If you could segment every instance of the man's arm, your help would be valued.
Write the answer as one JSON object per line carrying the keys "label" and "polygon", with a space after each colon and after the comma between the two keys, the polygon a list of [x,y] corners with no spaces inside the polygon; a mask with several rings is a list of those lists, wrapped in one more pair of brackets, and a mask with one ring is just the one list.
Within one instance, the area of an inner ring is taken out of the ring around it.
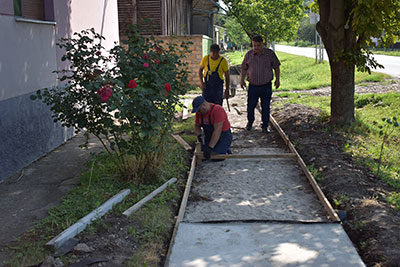
{"label": "man's arm", "polygon": [[209,143],[209,147],[214,148],[215,146],[218,142],[221,135],[223,125],[223,121],[219,122],[217,122],[213,124],[213,128],[214,128],[211,139]]}
{"label": "man's arm", "polygon": [[203,92],[205,88],[205,86],[203,78],[203,73],[204,67],[200,65],[199,71],[198,75],[199,74],[200,83],[200,87]]}
{"label": "man's arm", "polygon": [[194,132],[196,136],[198,136],[202,133],[201,126],[202,125],[200,125],[196,123],[195,122],[194,128]]}
{"label": "man's arm", "polygon": [[225,85],[226,83],[225,97],[228,98],[229,96],[230,81],[229,70],[225,72]]}
{"label": "man's arm", "polygon": [[240,85],[242,89],[245,89],[246,84],[245,83],[245,79],[244,81],[246,74],[247,71],[242,68],[241,71]]}
{"label": "man's arm", "polygon": [[277,90],[280,86],[280,67],[278,66],[275,70],[274,68],[275,72],[275,87]]}

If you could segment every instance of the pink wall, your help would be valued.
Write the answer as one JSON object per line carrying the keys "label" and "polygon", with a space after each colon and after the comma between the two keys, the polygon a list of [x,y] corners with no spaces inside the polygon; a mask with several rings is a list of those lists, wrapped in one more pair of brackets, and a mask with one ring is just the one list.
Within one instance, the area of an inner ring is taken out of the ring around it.
{"label": "pink wall", "polygon": [[106,49],[110,49],[114,42],[119,42],[118,15],[117,0],[54,0],[54,15],[56,21],[56,25],[37,23],[16,21],[13,15],[13,0],[0,0],[0,42],[1,46],[0,57],[0,101],[32,92],[45,87],[50,87],[56,85],[56,76],[52,71],[66,68],[66,62],[61,62],[61,58],[64,52],[55,45],[60,37],[71,37],[73,33],[93,27],[98,33],[102,32],[106,39],[102,44]]}
{"label": "pink wall", "polygon": [[9,15],[13,16],[14,15],[13,2],[12,0],[0,0],[0,15]]}

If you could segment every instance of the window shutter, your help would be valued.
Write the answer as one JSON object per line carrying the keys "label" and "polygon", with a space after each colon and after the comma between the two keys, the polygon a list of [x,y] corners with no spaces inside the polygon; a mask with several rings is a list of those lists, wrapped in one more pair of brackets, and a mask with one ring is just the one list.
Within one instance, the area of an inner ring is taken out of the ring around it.
{"label": "window shutter", "polygon": [[[162,35],[162,26],[161,22],[162,18],[161,9],[161,0],[137,0],[137,21],[142,27],[143,34],[149,34],[153,33],[155,35]],[[151,21],[149,25],[147,20]]]}
{"label": "window shutter", "polygon": [[22,16],[25,18],[30,19],[41,20],[45,20],[44,5],[44,0],[21,0],[22,4]]}

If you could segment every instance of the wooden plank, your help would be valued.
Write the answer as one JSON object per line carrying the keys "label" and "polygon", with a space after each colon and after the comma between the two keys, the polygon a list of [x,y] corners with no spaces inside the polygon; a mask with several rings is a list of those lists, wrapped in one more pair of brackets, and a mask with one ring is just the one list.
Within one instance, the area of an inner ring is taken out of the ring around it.
{"label": "wooden plank", "polygon": [[47,242],[46,246],[53,247],[57,249],[62,246],[65,242],[84,230],[88,224],[104,215],[108,211],[116,204],[120,202],[130,193],[130,189],[125,189],[120,192],[112,197],[99,207],[94,210],[90,213],[68,228],[48,242]]}
{"label": "wooden plank", "polygon": [[273,125],[277,131],[278,131],[282,138],[288,146],[291,152],[295,154],[298,163],[302,169],[312,187],[317,195],[317,196],[322,203],[329,216],[332,221],[336,222],[340,222],[340,220],[337,214],[336,213],[320,188],[312,175],[307,168],[306,164],[304,162],[292,143],[291,142],[287,136],[280,127],[278,123],[276,121],[272,116],[270,116],[270,120]]}
{"label": "wooden plank", "polygon": [[155,190],[151,192],[151,193],[141,200],[123,212],[123,215],[128,216],[129,216],[135,212],[139,209],[146,203],[152,199],[158,194],[167,188],[167,186],[176,182],[177,180],[176,178],[172,178]]}
{"label": "wooden plank", "polygon": [[171,134],[171,136],[181,144],[187,151],[192,150],[192,147],[180,136],[179,135]]}
{"label": "wooden plank", "polygon": [[180,223],[183,219],[188,199],[195,170],[196,166],[196,155],[194,155],[192,159],[191,166],[186,185],[184,193],[179,210],[179,211],[173,231],[165,261],[165,266],[168,266],[169,260],[177,231]]}
{"label": "wooden plank", "polygon": [[[217,154],[211,155],[211,159],[257,159],[276,158],[295,158],[298,156],[294,153],[276,153],[272,154],[258,154],[260,155],[254,154],[226,154],[228,155]],[[196,152],[195,155],[202,159],[203,157],[203,153],[201,152]]]}

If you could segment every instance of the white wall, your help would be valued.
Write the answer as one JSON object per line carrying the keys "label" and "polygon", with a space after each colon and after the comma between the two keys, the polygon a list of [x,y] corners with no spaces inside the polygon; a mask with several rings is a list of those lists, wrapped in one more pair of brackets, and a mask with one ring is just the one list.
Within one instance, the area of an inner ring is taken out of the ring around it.
{"label": "white wall", "polygon": [[[101,33],[106,39],[101,43],[106,49],[110,49],[114,46],[114,42],[119,42],[118,11],[117,0],[59,0],[54,2],[55,16],[57,24],[57,39],[62,38],[72,37],[73,33],[90,28],[94,28],[97,33]],[[66,67],[66,63],[59,61],[64,52],[58,49],[57,49],[57,56],[59,69],[62,69]]]}
{"label": "white wall", "polygon": [[0,89],[0,101],[25,94],[46,87],[54,86],[56,82],[56,75],[51,73],[57,68],[55,37],[55,26],[31,23],[20,22],[16,22],[14,16],[4,16],[0,15]]}

